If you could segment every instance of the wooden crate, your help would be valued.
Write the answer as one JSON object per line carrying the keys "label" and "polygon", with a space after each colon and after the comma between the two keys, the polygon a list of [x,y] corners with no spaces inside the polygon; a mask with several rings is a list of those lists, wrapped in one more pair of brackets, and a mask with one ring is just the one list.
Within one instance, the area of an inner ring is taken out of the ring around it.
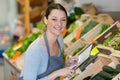
{"label": "wooden crate", "polygon": [[71,45],[73,46],[67,47],[68,48],[64,49],[64,53],[67,55],[73,55],[74,52],[79,48],[81,48],[85,46],[86,45],[88,45],[82,40],[80,39],[73,44]]}
{"label": "wooden crate", "polygon": [[[102,22],[100,23],[93,28],[79,39],[75,42],[64,49],[65,54],[67,54],[72,55],[75,51],[76,50],[79,48],[83,47],[88,44],[90,44],[88,41],[92,38],[94,34],[94,30],[96,29],[100,29],[97,27],[102,27],[100,26],[104,23]],[[68,40],[67,39],[66,44],[67,42],[68,41],[68,43],[70,43]],[[72,34],[71,37],[73,37]],[[92,32],[93,34],[91,34]],[[68,39],[70,39],[69,37]],[[88,40],[87,41],[87,39],[88,39]]]}
{"label": "wooden crate", "polygon": [[106,31],[99,35],[99,37],[95,42],[98,44],[104,43],[102,42],[105,40],[110,36],[114,34],[116,34],[117,31],[120,30],[120,25],[119,21],[117,21],[109,27]]}
{"label": "wooden crate", "polygon": [[[83,22],[80,20],[75,21],[75,24],[79,26],[72,32],[64,38],[64,42],[68,47],[72,45],[74,43],[71,42],[73,38],[74,39],[76,37],[76,33],[79,28],[81,28],[81,30],[84,29],[85,26],[89,23],[90,19],[89,19],[85,22]],[[79,22],[78,23],[78,21],[79,21]]]}
{"label": "wooden crate", "polygon": [[[97,27],[95,27],[87,33],[82,37],[80,37],[88,43],[91,43],[92,42],[98,38],[99,31],[100,31],[102,27],[101,26],[105,23],[102,21],[97,25],[95,26]],[[94,39],[94,40],[91,39],[95,38]]]}
{"label": "wooden crate", "polygon": [[[103,56],[99,55],[98,61],[97,59],[94,63],[92,63],[85,69],[87,70],[85,70],[78,75],[80,76],[75,77],[74,80],[83,80],[85,77],[92,76],[96,75],[98,72],[102,71],[102,67],[105,65],[112,66],[110,67],[115,68],[117,64],[119,64],[120,63],[117,58],[110,56]],[[115,80],[117,77],[118,79],[119,74],[112,79]]]}
{"label": "wooden crate", "polygon": [[[95,63],[91,63],[86,69],[85,71],[84,69],[84,71],[80,73],[81,74],[74,79],[75,80],[82,80],[86,77],[89,76],[94,75],[101,71],[103,66],[107,64],[104,64],[101,60],[97,60]],[[104,59],[104,63],[106,61],[107,63],[107,60]],[[109,63],[110,62],[108,62],[108,63]]]}

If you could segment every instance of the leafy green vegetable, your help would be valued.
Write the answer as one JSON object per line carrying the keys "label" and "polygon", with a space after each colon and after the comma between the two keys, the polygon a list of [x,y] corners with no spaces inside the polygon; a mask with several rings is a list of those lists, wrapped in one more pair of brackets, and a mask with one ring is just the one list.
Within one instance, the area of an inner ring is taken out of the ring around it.
{"label": "leafy green vegetable", "polygon": [[87,26],[86,25],[84,29],[81,33],[81,37],[90,30],[98,24],[98,22],[94,21],[90,21],[88,25]]}
{"label": "leafy green vegetable", "polygon": [[103,43],[104,46],[108,46],[109,42],[113,39],[115,35],[112,35],[108,37]]}
{"label": "leafy green vegetable", "polygon": [[75,17],[75,13],[70,13],[70,16],[67,17],[67,28],[66,26],[67,30],[72,22],[73,23],[76,19]]}
{"label": "leafy green vegetable", "polygon": [[80,15],[84,14],[84,12],[80,7],[76,7],[75,6],[74,11],[77,16],[82,16]]}
{"label": "leafy green vegetable", "polygon": [[40,29],[44,29],[46,27],[45,23],[41,20],[37,25],[37,28]]}
{"label": "leafy green vegetable", "polygon": [[101,31],[98,33],[100,34],[110,27],[110,24],[103,24],[102,27]]}

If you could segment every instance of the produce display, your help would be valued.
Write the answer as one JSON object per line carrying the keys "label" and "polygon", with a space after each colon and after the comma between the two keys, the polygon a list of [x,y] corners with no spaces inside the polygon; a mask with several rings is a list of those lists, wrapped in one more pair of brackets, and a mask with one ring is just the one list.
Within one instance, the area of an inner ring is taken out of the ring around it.
{"label": "produce display", "polygon": [[120,50],[120,31],[117,32],[117,33],[110,36],[103,42],[103,45],[106,46],[114,48],[116,50]]}
{"label": "produce display", "polygon": [[120,73],[120,64],[117,64],[115,69],[109,66],[105,65],[102,67],[102,71],[101,71],[95,75],[93,77],[92,75],[85,78],[82,80],[112,80],[114,76],[115,76]]}
{"label": "produce display", "polygon": [[30,35],[21,40],[16,44],[9,48],[3,53],[6,54],[9,59],[14,60],[20,56],[20,55],[24,53],[30,44],[42,33],[39,32],[37,33],[33,33]]}
{"label": "produce display", "polygon": [[70,24],[77,20],[77,18],[78,20],[83,13],[84,15],[84,11],[79,7],[74,7],[73,11],[75,12],[70,13],[70,14],[67,18],[67,30],[69,28]]}
{"label": "produce display", "polygon": [[[64,60],[64,61],[71,57],[80,54],[82,50],[84,50],[85,47],[95,41],[96,39],[99,38],[99,35],[103,34],[110,27],[112,23],[112,19],[111,20],[107,20],[107,18],[104,17],[104,15],[99,15],[97,16],[96,14],[94,17],[93,15],[89,15],[89,17],[88,16],[83,18],[82,16],[84,14],[84,11],[80,8],[79,7],[74,7],[74,12],[70,13],[70,15],[68,16],[68,20],[67,28],[64,31],[62,35],[64,39],[65,47],[63,52],[65,53],[62,56]],[[8,59],[11,60],[15,62],[13,64],[15,64],[21,70],[23,69],[24,55],[25,52],[28,47],[41,34],[46,30],[46,26],[43,21],[41,21],[37,25],[36,27],[41,31],[38,32],[37,33],[32,33],[29,36],[25,37],[17,43],[9,48],[4,52],[5,57],[7,57]],[[102,70],[98,73],[96,75],[90,75],[90,76],[85,77],[83,80],[112,80],[114,77],[115,76],[120,73],[120,64],[117,65],[116,68],[113,68],[107,65],[103,66]],[[88,65],[90,65],[92,62],[95,62],[98,57],[98,53],[100,52],[97,49],[95,46],[93,48],[89,56],[89,58],[83,62],[83,63],[79,66],[78,71],[71,78],[62,78],[60,77],[59,80],[76,80],[76,77],[80,76],[87,69]],[[102,45],[107,46],[114,48],[115,50],[120,50],[120,31],[117,32],[109,37],[102,43]],[[94,29],[94,32],[96,28],[95,27],[97,27],[99,29],[96,31],[96,34],[93,33],[90,33],[93,32],[93,29]],[[86,37],[85,35],[87,35],[88,38],[85,38]],[[90,35],[90,38],[88,36]],[[87,40],[89,38],[89,40]]]}

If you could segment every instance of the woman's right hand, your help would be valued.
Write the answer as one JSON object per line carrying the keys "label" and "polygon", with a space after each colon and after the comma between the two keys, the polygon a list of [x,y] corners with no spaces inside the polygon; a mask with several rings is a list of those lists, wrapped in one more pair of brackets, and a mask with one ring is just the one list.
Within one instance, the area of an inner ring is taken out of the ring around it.
{"label": "woman's right hand", "polygon": [[71,65],[73,66],[63,68],[59,70],[56,71],[56,73],[60,76],[71,77],[74,73],[75,75],[75,70],[73,68],[78,65]]}
{"label": "woman's right hand", "polygon": [[74,73],[75,75],[75,70],[73,68],[79,64],[76,64],[69,67],[66,67],[55,71],[48,76],[48,80],[54,80],[58,77],[62,76],[70,78],[68,77],[71,77]]}

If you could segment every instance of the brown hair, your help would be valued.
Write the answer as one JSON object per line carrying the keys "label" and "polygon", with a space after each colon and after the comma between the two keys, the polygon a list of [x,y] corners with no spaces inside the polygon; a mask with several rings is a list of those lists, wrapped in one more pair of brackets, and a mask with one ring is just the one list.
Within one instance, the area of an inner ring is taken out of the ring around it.
{"label": "brown hair", "polygon": [[64,11],[67,17],[67,13],[65,9],[61,4],[57,3],[51,3],[47,8],[45,14],[45,18],[46,16],[47,20],[50,13],[53,9],[58,9]]}

